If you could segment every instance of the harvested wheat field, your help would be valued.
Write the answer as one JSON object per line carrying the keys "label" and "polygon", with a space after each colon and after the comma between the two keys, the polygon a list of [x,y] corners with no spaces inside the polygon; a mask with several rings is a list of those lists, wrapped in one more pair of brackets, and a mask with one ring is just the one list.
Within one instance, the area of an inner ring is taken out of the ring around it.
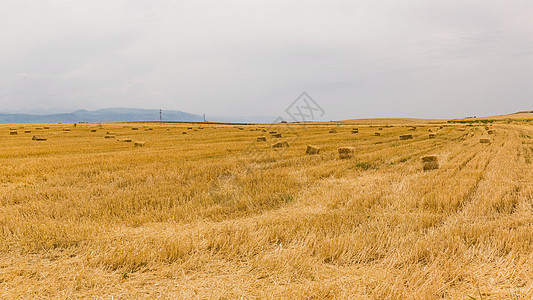
{"label": "harvested wheat field", "polygon": [[[291,147],[272,148],[270,143],[256,143],[266,126],[240,126],[204,123],[201,131],[186,130],[199,124],[171,123],[150,123],[151,131],[135,130],[144,124],[101,124],[94,133],[95,124],[55,125],[40,133],[46,140],[34,142],[31,135],[11,135],[9,126],[0,127],[0,252],[0,299],[264,299],[438,299],[533,299],[533,125],[494,123],[489,145],[480,143],[488,135],[482,126],[448,126],[411,124],[392,126],[376,137],[374,128],[362,124],[357,135],[352,134],[353,124],[288,124],[286,132],[278,132]],[[424,172],[422,160],[426,156],[437,156],[439,168]],[[339,159],[338,148],[353,147],[353,159]],[[144,142],[142,147],[115,142],[125,138]],[[317,155],[305,155],[308,144],[321,149]],[[436,137],[429,139],[427,129],[434,129]],[[400,136],[410,134],[412,139],[400,140]]]}

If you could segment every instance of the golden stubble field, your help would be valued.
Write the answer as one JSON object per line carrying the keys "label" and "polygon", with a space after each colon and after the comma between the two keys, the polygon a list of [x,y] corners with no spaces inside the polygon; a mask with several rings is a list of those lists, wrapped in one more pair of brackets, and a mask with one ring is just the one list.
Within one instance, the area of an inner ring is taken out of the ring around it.
{"label": "golden stubble field", "polygon": [[[418,125],[414,132],[406,124],[390,127],[356,126],[348,124],[292,124],[279,126],[163,123],[111,124],[60,124],[50,125],[2,126],[0,132],[0,297],[4,299],[175,299],[265,299],[294,298],[411,299],[533,299],[533,125],[494,124],[490,136],[484,126]],[[423,172],[421,156],[437,155],[440,169]],[[336,149],[345,146],[355,147],[355,158],[340,160]],[[319,155],[304,155],[307,144],[322,148]],[[279,140],[291,143],[289,148],[271,149],[270,145]],[[119,140],[145,141],[144,148]],[[269,130],[282,132],[282,138],[270,138]],[[47,137],[46,141],[31,140],[35,134]],[[414,139],[399,140],[401,134],[412,134]],[[16,127],[19,135],[10,135],[10,127]],[[267,136],[267,142],[255,142],[259,136]],[[489,138],[491,143],[480,143],[480,138]],[[359,127],[359,133],[350,133],[353,127]],[[430,140],[429,130],[437,136]]]}

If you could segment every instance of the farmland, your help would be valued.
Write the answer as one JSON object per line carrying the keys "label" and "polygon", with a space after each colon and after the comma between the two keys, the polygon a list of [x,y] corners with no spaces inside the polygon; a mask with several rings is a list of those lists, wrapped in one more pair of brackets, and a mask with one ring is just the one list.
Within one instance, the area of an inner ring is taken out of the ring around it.
{"label": "farmland", "polygon": [[[492,135],[485,126],[454,124],[406,124],[358,125],[343,123],[252,125],[164,123],[63,124],[44,125],[4,125],[0,130],[0,299],[34,298],[75,299],[231,298],[260,299],[298,298],[429,299],[532,299],[533,291],[533,126],[521,123],[491,124]],[[439,169],[424,172],[420,159],[427,155],[438,156]],[[354,147],[354,158],[339,159],[339,147]],[[317,155],[305,155],[307,144],[321,149]],[[272,143],[287,141],[290,147],[272,148]],[[400,140],[400,135],[412,134],[412,139]],[[44,136],[46,140],[31,140],[34,135]],[[133,147],[135,142],[144,142],[143,147]],[[281,134],[281,138],[273,138],[270,132]]]}

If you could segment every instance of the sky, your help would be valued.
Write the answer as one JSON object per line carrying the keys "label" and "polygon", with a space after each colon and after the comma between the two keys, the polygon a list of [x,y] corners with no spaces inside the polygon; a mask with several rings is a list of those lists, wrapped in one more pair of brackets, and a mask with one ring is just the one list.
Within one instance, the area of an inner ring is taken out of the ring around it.
{"label": "sky", "polygon": [[0,0],[0,112],[50,112],[113,107],[157,108],[179,110],[191,113],[222,116],[280,116],[303,91],[307,92],[324,111],[323,120],[381,117],[450,118],[497,115],[533,109],[533,0],[451,0],[441,1],[419,0],[331,0],[327,1],[309,0],[241,0],[212,1],[200,0],[115,0],[111,1],[47,0]]}

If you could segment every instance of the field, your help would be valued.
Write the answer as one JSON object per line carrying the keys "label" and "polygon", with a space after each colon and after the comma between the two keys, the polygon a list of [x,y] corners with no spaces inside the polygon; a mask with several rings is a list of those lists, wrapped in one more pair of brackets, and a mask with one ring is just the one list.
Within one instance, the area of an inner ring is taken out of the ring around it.
{"label": "field", "polygon": [[[0,299],[176,299],[300,299],[346,298],[359,299],[533,299],[533,125],[516,124],[493,124],[490,135],[484,126],[418,124],[415,130],[405,123],[392,126],[358,125],[359,133],[351,133],[352,124],[311,124],[245,125],[165,123],[93,124],[13,125],[0,127]],[[426,155],[437,155],[440,169],[424,172],[420,158]],[[336,149],[346,146],[355,147],[355,158],[340,160]],[[318,155],[305,155],[307,144],[322,148]],[[271,143],[288,140],[289,148],[271,149]],[[47,141],[32,141],[32,135],[43,135]],[[282,138],[271,138],[269,131],[282,132]],[[413,139],[399,140],[403,134],[413,134]],[[144,141],[144,147],[134,147],[133,141]],[[10,135],[10,127],[16,127],[18,135]],[[489,138],[491,143],[480,143],[480,138]],[[267,142],[255,141],[265,135]]]}

